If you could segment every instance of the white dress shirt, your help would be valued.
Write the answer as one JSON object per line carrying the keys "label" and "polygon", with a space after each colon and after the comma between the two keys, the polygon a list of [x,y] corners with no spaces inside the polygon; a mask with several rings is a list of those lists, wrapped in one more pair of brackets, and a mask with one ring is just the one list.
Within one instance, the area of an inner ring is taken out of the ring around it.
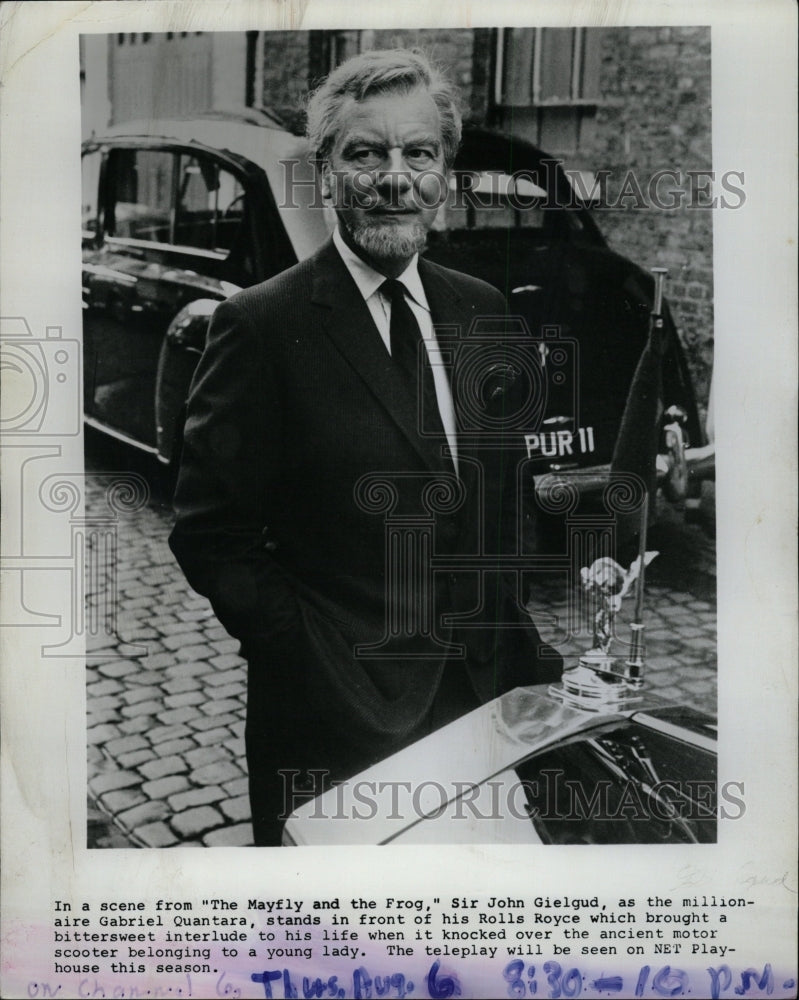
{"label": "white dress shirt", "polygon": [[[458,469],[457,443],[454,407],[449,382],[436,339],[431,313],[418,270],[418,254],[415,254],[405,270],[396,280],[400,281],[406,289],[406,300],[417,321],[429,357],[441,420],[457,473]],[[333,242],[364,300],[386,349],[390,355],[390,331],[391,301],[378,289],[387,278],[375,270],[361,258],[344,242],[337,226],[333,234]]]}

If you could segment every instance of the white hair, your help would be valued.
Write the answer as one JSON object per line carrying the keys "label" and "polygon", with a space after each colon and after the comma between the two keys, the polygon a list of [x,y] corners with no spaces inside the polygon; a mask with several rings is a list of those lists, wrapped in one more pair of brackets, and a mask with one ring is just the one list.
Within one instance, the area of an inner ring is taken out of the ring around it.
{"label": "white hair", "polygon": [[328,157],[335,140],[340,109],[349,96],[360,102],[372,95],[390,92],[406,93],[420,87],[426,89],[438,108],[444,160],[447,168],[452,166],[460,143],[462,122],[453,85],[420,51],[398,48],[367,51],[348,60],[335,69],[311,95],[308,102],[306,134],[318,159],[323,160]]}

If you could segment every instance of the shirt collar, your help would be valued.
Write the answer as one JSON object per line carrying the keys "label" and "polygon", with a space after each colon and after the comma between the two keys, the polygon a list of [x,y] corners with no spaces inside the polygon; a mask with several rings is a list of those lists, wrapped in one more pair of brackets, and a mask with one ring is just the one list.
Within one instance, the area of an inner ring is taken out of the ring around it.
{"label": "shirt collar", "polygon": [[[333,234],[333,241],[345,265],[352,276],[364,300],[368,300],[379,288],[386,279],[384,275],[376,271],[360,257],[345,243],[337,225]],[[418,253],[415,253],[405,270],[397,278],[405,287],[408,293],[416,303],[429,311],[429,306],[418,270]]]}

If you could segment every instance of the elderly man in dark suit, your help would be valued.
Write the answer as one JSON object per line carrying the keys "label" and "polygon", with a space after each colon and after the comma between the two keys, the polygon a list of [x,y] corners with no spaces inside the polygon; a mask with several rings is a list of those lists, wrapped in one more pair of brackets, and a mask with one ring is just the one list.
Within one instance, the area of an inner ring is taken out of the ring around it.
{"label": "elderly man in dark suit", "polygon": [[[170,542],[193,587],[209,597],[221,622],[240,642],[248,663],[247,757],[256,844],[279,844],[283,819],[304,790],[322,791],[511,687],[550,679],[560,671],[557,656],[542,657],[538,637],[513,595],[486,599],[479,571],[447,572],[431,569],[430,547],[438,560],[498,551],[498,517],[508,456],[495,448],[481,456],[460,440],[456,350],[447,363],[435,327],[467,332],[476,317],[503,317],[504,297],[480,280],[437,266],[418,257],[447,189],[446,178],[459,144],[460,120],[449,83],[417,52],[370,51],[340,66],[310,99],[307,131],[319,158],[322,189],[337,211],[338,230],[315,255],[262,284],[238,293],[216,309],[190,395],[182,464],[175,499],[177,521]],[[388,545],[386,517],[405,527],[403,553]],[[457,616],[482,618],[483,628],[458,628]],[[490,625],[498,619],[519,626],[502,630]]]}

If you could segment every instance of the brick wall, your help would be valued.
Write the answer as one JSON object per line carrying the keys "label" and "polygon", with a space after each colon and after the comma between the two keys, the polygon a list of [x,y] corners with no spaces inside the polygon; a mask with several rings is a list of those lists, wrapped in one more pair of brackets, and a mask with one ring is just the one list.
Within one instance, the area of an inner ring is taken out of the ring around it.
{"label": "brick wall", "polygon": [[[608,194],[612,203],[630,170],[634,173],[649,208],[633,207],[641,202],[637,195],[624,199],[627,209],[600,209],[596,218],[612,247],[644,266],[667,266],[670,272],[666,291],[686,349],[700,401],[706,402],[712,368],[713,330],[712,209],[684,207],[676,211],[651,205],[646,186],[656,170],[679,170],[683,181],[679,186],[686,204],[692,193],[686,171],[711,169],[711,102],[710,29],[703,27],[650,27],[606,30],[602,43],[601,99],[591,145],[566,161],[566,166],[595,171],[609,169]],[[663,197],[678,187],[672,179],[664,179],[659,187]]]}
{"label": "brick wall", "polygon": [[263,38],[263,88],[261,98],[263,104],[275,110],[294,131],[301,131],[304,123],[303,105],[308,92],[312,52],[310,33],[306,31],[286,31],[282,32],[265,32]]}

